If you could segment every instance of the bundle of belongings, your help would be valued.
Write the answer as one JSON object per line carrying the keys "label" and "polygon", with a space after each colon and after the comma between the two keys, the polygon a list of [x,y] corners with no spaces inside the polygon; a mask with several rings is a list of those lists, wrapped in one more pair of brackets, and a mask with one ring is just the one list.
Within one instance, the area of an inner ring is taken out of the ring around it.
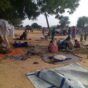
{"label": "bundle of belongings", "polygon": [[22,47],[27,47],[32,45],[27,42],[17,42],[15,41],[13,45],[15,48]]}
{"label": "bundle of belongings", "polygon": [[26,53],[19,55],[9,55],[5,57],[9,59],[20,60],[25,60],[29,58],[31,58],[29,57],[33,55],[37,55],[41,54],[41,52],[37,50],[35,49],[37,48],[32,48],[34,49],[27,50]]}
{"label": "bundle of belongings", "polygon": [[25,54],[19,55],[8,55],[5,57],[9,59],[20,60],[25,60],[31,57],[30,56],[30,55],[27,51]]}
{"label": "bundle of belongings", "polygon": [[41,55],[42,53],[41,49],[37,46],[34,46],[34,47],[28,50],[27,53],[27,54],[34,55]]}
{"label": "bundle of belongings", "polygon": [[49,69],[45,69],[38,71],[30,73],[27,73],[26,76],[27,76],[29,80],[31,80],[35,87],[36,88],[88,88],[88,70],[86,69],[85,69],[78,64],[71,64],[69,65],[64,67]]}
{"label": "bundle of belongings", "polygon": [[42,60],[48,63],[53,63],[54,64],[60,62],[75,62],[79,61],[80,58],[74,55],[70,54],[59,54],[55,55],[52,56],[50,55],[51,56],[47,55],[43,55],[42,58]]}

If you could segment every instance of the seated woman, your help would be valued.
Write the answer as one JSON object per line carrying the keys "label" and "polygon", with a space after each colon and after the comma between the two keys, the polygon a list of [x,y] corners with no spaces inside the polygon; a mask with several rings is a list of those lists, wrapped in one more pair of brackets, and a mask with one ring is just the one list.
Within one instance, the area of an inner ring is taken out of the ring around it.
{"label": "seated woman", "polygon": [[58,48],[57,43],[53,40],[51,40],[48,47],[49,52],[53,53],[57,53],[58,52]]}
{"label": "seated woman", "polygon": [[28,31],[26,30],[25,30],[20,37],[20,40],[26,40],[27,39],[27,35]]}
{"label": "seated woman", "polygon": [[74,47],[76,48],[80,48],[80,44],[78,40],[77,39],[73,42],[75,42]]}

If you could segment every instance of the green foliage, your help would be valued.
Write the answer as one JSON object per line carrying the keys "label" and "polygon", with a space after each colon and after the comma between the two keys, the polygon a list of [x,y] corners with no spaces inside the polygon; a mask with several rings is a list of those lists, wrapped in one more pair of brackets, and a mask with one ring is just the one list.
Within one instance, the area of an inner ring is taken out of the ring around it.
{"label": "green foliage", "polygon": [[36,0],[38,1],[37,4],[40,8],[41,7],[41,9],[40,9],[41,13],[47,12],[50,13],[59,13],[57,12],[61,13],[65,12],[65,8],[66,10],[67,8],[69,13],[73,13],[74,12],[76,8],[79,4],[79,2],[78,4],[79,0]]}
{"label": "green foliage", "polygon": [[4,19],[8,20],[12,23],[16,25],[17,24],[21,22],[21,21],[27,17],[30,19],[37,18],[35,17],[39,15],[39,13],[37,11],[37,6],[31,1],[33,0],[0,0],[0,19]]}
{"label": "green foliage", "polygon": [[45,15],[48,28],[50,30],[49,26],[48,17],[47,19],[48,14],[53,14],[57,15],[61,14],[65,12],[66,9],[68,13],[69,11],[70,14],[73,13],[79,4],[79,0],[37,0],[37,5],[39,8],[39,12],[44,14]]}
{"label": "green foliage", "polygon": [[60,22],[59,22],[61,26],[61,27],[65,27],[69,25],[70,22],[68,17],[66,16],[62,16],[58,19],[60,19]]}
{"label": "green foliage", "polygon": [[32,29],[30,25],[26,25],[25,27],[27,30],[31,30]]}
{"label": "green foliage", "polygon": [[[79,0],[0,0],[0,19],[4,19],[8,20],[12,23],[16,25],[17,24],[21,22],[21,20],[25,19],[27,16],[29,19],[33,19],[36,18],[39,14],[44,13],[48,12],[46,13],[51,14],[56,14],[59,13],[57,12],[62,13],[66,10],[64,9],[68,9],[69,12],[72,13],[78,5]],[[33,2],[33,1],[37,1],[38,2]]]}
{"label": "green foliage", "polygon": [[41,26],[36,23],[34,23],[30,26],[33,28],[40,28],[38,29],[43,28]]}
{"label": "green foliage", "polygon": [[0,0],[0,11],[4,11],[2,12],[7,11],[5,10],[11,8],[11,6],[9,0]]}
{"label": "green foliage", "polygon": [[88,17],[82,16],[84,17],[80,17],[77,22],[77,27],[82,28],[84,28],[88,26]]}

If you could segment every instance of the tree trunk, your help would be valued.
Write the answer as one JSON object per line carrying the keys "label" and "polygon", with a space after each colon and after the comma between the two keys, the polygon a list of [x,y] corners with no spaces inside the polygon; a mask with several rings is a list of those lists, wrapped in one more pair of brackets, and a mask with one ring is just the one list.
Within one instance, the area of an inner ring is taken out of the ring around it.
{"label": "tree trunk", "polygon": [[49,34],[50,32],[50,28],[48,18],[46,13],[44,14],[46,19],[48,30],[49,28]]}

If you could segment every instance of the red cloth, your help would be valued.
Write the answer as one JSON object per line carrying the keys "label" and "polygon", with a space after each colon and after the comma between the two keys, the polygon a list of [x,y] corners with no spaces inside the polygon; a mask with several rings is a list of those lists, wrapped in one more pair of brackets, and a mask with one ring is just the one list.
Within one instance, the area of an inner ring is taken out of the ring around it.
{"label": "red cloth", "polygon": [[48,48],[49,50],[49,52],[56,53],[58,52],[58,46],[56,44],[50,43]]}
{"label": "red cloth", "polygon": [[10,53],[6,54],[0,54],[0,60],[2,60],[6,55],[10,55],[14,56],[15,55],[19,55],[24,54],[24,53],[23,49],[19,48],[17,48],[13,50],[12,49]]}
{"label": "red cloth", "polygon": [[12,49],[11,53],[7,54],[10,55],[19,55],[24,53],[23,49],[19,48],[17,48],[13,50]]}

